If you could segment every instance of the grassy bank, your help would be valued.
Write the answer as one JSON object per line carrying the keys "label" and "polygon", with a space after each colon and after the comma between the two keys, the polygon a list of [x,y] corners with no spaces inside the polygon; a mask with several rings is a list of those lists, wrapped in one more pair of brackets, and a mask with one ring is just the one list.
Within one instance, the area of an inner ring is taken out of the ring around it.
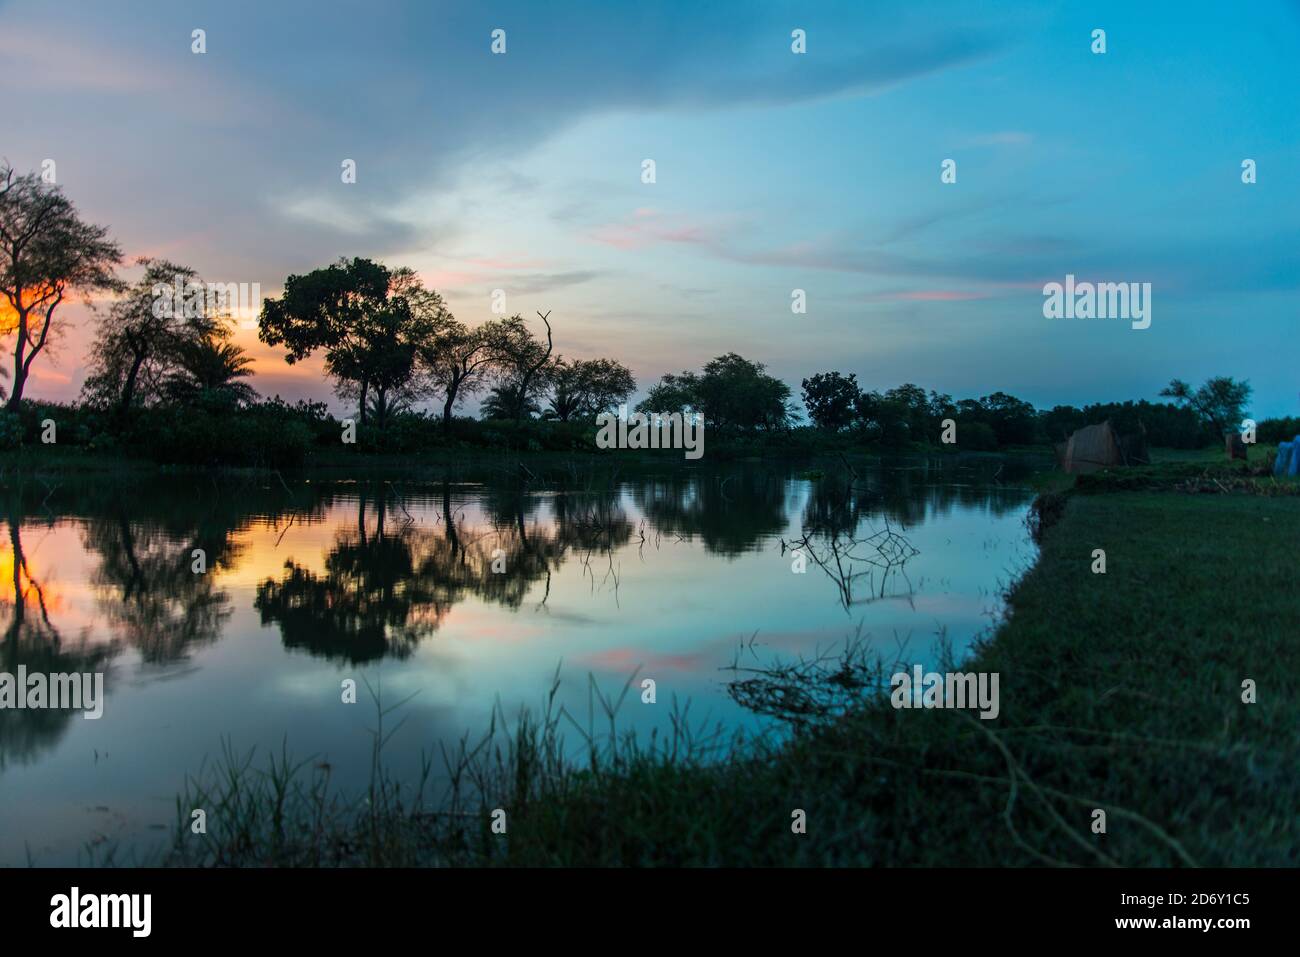
{"label": "grassy bank", "polygon": [[[785,742],[737,744],[703,735],[677,719],[667,740],[637,742],[617,734],[618,700],[596,698],[594,726],[548,711],[517,723],[501,719],[486,738],[436,756],[455,784],[450,798],[382,774],[383,725],[376,727],[376,775],[369,793],[346,800],[332,793],[321,771],[280,758],[267,773],[254,773],[255,758],[229,755],[181,799],[174,863],[262,864],[947,865],[1292,865],[1300,863],[1300,776],[1300,605],[1295,592],[1295,544],[1300,538],[1300,485],[1241,476],[1236,468],[1200,461],[1191,475],[1214,480],[1188,484],[1187,462],[1152,467],[1137,487],[1122,473],[1088,479],[1081,488],[1047,493],[1039,561],[1009,594],[1009,617],[960,669],[999,673],[1001,714],[989,722],[959,710],[897,710],[862,693],[893,670],[852,644],[841,661],[785,669],[748,679],[747,695],[794,704],[826,698],[857,703],[807,721]],[[189,807],[208,809],[208,835],[188,833]],[[490,811],[506,810],[507,834],[492,833]],[[1257,684],[1257,704],[1242,703],[1242,681]],[[794,810],[807,813],[807,833],[791,833]],[[565,740],[579,745],[580,761],[564,760]],[[1106,833],[1093,833],[1096,809],[1106,812]],[[1106,573],[1092,571],[1097,548],[1106,552]]]}

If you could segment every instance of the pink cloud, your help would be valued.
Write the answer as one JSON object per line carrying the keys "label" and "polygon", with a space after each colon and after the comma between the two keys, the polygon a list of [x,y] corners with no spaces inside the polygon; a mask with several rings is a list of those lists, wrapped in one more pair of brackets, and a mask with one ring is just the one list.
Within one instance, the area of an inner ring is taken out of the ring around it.
{"label": "pink cloud", "polygon": [[10,63],[10,76],[20,84],[46,91],[53,89],[121,93],[134,93],[164,88],[175,79],[149,63],[123,55],[114,55],[104,44],[79,38],[70,39],[66,34],[54,37],[36,31],[10,25],[0,36],[0,52]]}
{"label": "pink cloud", "polygon": [[663,222],[658,212],[651,209],[637,209],[633,215],[633,221],[613,223],[598,227],[590,236],[594,241],[623,250],[643,248],[659,244],[703,244],[711,242],[711,237],[704,227],[688,223],[669,224]]}

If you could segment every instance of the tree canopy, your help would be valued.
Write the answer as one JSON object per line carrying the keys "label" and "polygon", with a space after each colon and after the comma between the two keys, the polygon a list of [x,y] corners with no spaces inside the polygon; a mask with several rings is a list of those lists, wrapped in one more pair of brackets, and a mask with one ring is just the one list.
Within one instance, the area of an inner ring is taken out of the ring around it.
{"label": "tree canopy", "polygon": [[1245,406],[1253,391],[1248,381],[1237,381],[1230,377],[1212,377],[1195,391],[1188,383],[1175,378],[1159,395],[1173,398],[1176,402],[1193,410],[1205,425],[1217,437],[1238,429],[1243,418]]}
{"label": "tree canopy", "polygon": [[17,177],[9,166],[0,166],[0,293],[7,308],[0,316],[0,335],[14,334],[12,388],[6,408],[15,410],[21,402],[33,363],[50,343],[56,328],[55,311],[71,294],[121,288],[113,270],[122,260],[119,246],[107,238],[107,228],[84,223],[59,187],[45,182],[34,172]]}
{"label": "tree canopy", "polygon": [[140,258],[136,264],[145,268],[143,274],[127,291],[125,296],[113,302],[100,320],[88,364],[89,373],[81,394],[88,403],[124,414],[137,404],[153,404],[164,397],[166,380],[178,370],[184,348],[216,333],[224,318],[219,305],[204,294],[201,302],[176,302],[169,292],[175,287],[205,289],[194,270],[163,259]]}
{"label": "tree canopy", "polygon": [[271,345],[283,345],[288,349],[287,362],[294,363],[324,349],[326,372],[337,380],[340,394],[358,396],[360,421],[366,422],[372,389],[381,426],[392,405],[392,399],[411,383],[417,372],[416,361],[448,319],[439,295],[423,287],[411,269],[393,271],[368,259],[354,258],[318,269],[304,276],[288,276],[282,297],[265,301],[259,321],[259,339]]}
{"label": "tree canopy", "polygon": [[640,411],[654,413],[701,412],[709,426],[743,431],[780,429],[789,425],[794,413],[790,403],[791,392],[787,384],[766,373],[765,364],[750,361],[733,352],[718,357],[707,363],[701,373],[684,372],[679,375],[665,375],[659,384],[651,388],[646,399],[637,406]]}

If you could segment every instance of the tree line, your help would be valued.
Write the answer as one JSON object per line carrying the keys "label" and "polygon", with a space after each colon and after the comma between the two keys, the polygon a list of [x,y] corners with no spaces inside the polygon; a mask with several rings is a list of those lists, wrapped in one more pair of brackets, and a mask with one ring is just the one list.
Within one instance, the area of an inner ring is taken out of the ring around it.
{"label": "tree line", "polygon": [[[283,349],[290,366],[318,354],[338,396],[355,408],[360,421],[382,434],[394,421],[433,404],[445,431],[451,431],[457,408],[481,393],[480,418],[495,422],[585,423],[627,401],[637,388],[630,368],[614,358],[567,359],[557,351],[550,315],[495,317],[473,328],[454,317],[439,293],[425,287],[415,271],[360,258],[345,259],[301,275],[288,275],[281,296],[264,301],[257,323],[260,341]],[[131,284],[116,275],[124,256],[105,228],[84,222],[58,186],[0,165],[0,335],[13,335],[12,362],[0,367],[0,395],[8,412],[20,411],[34,364],[58,337],[62,305],[74,296],[109,295],[109,306],[96,310],[96,327],[80,404],[103,414],[117,431],[128,430],[136,410],[166,408],[284,412],[292,408],[277,400],[262,401],[249,383],[252,361],[233,340],[234,321],[227,302],[203,294],[160,305],[160,289],[211,289],[193,268],[161,258],[138,258],[141,276]],[[827,371],[802,380],[801,399],[815,433],[894,446],[937,442],[945,419],[957,422],[960,448],[983,449],[1063,441],[1075,428],[1109,418],[1125,431],[1145,429],[1151,444],[1197,448],[1236,428],[1250,394],[1250,384],[1219,376],[1197,389],[1176,379],[1161,393],[1170,403],[1134,402],[1055,407],[1045,411],[1004,392],[961,400],[909,383],[884,391],[862,389],[853,375]],[[790,388],[759,363],[729,351],[696,370],[663,375],[637,407],[638,411],[700,413],[711,429],[738,435],[787,434],[802,418]],[[296,412],[319,420],[316,405],[299,403]]]}
{"label": "tree line", "polygon": [[[1239,430],[1252,391],[1248,382],[1216,376],[1197,389],[1175,378],[1159,395],[1173,400],[1162,404],[1145,400],[1093,404],[1080,408],[1061,404],[1041,412],[1030,403],[1003,392],[961,400],[908,383],[883,392],[862,390],[854,375],[828,371],[802,380],[802,398],[810,420],[819,429],[834,433],[850,432],[892,447],[915,442],[938,443],[945,419],[956,423],[959,447],[976,450],[1063,442],[1078,428],[1110,420],[1123,435],[1143,431],[1151,445],[1194,450],[1222,440],[1223,434]],[[1270,428],[1262,441],[1277,441]]]}
{"label": "tree line", "polygon": [[353,258],[286,280],[282,297],[265,302],[259,321],[259,338],[268,345],[285,347],[290,365],[320,351],[326,372],[336,381],[336,395],[356,403],[361,423],[372,421],[381,430],[392,416],[427,401],[440,401],[444,426],[450,427],[455,409],[469,396],[488,388],[482,408],[484,418],[521,420],[538,417],[564,422],[589,418],[627,399],[635,389],[635,380],[626,366],[614,359],[567,360],[556,352],[549,314],[537,314],[546,331],[544,343],[520,314],[491,320],[471,328],[453,316],[438,293],[425,287],[412,269],[392,269],[367,259]]}

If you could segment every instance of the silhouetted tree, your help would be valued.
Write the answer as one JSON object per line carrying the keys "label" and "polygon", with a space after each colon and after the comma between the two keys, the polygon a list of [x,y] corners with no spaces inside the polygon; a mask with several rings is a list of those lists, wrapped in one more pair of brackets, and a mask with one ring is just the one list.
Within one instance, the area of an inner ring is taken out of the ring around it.
{"label": "silhouetted tree", "polygon": [[270,345],[285,345],[289,351],[286,361],[292,364],[323,348],[327,373],[339,381],[339,393],[358,398],[360,421],[366,422],[373,389],[381,414],[392,407],[391,397],[411,385],[417,372],[416,356],[429,347],[448,318],[440,296],[422,286],[412,269],[391,270],[369,260],[357,258],[328,266],[303,276],[289,276],[282,297],[265,301],[259,323],[259,338]]}
{"label": "silhouetted tree", "polygon": [[494,326],[488,334],[490,347],[502,380],[493,391],[493,414],[487,417],[522,419],[531,415],[535,410],[537,400],[544,394],[547,384],[548,367],[553,349],[553,341],[549,315],[538,312],[546,328],[547,336],[545,347],[526,325],[519,314]]}
{"label": "silhouetted tree", "polygon": [[230,340],[223,330],[216,330],[200,338],[188,339],[180,343],[176,350],[176,367],[165,382],[165,393],[175,401],[202,401],[219,406],[238,406],[256,401],[258,394],[249,384],[240,380],[252,375],[252,360],[241,347]]}
{"label": "silhouetted tree", "polygon": [[725,429],[749,430],[785,428],[793,416],[789,386],[766,373],[764,364],[750,361],[733,352],[710,360],[699,375],[686,371],[679,375],[665,375],[657,386],[651,388],[646,399],[638,405],[638,410],[649,412],[701,412],[709,426]]}
{"label": "silhouetted tree", "polygon": [[679,374],[666,374],[662,376],[661,381],[650,388],[645,399],[637,405],[637,411],[648,413],[661,413],[668,414],[677,413],[688,414],[699,410],[699,398],[698,393],[699,377],[695,372],[685,371]]}
{"label": "silhouetted tree", "polygon": [[[220,306],[205,294],[206,288],[193,269],[160,259],[140,258],[136,264],[145,267],[142,277],[101,317],[89,360],[89,373],[82,391],[83,399],[93,405],[116,408],[119,415],[127,413],[135,404],[147,405],[163,398],[166,379],[177,369],[184,345],[197,343],[219,330],[222,317]],[[175,301],[175,290],[192,290],[193,297]]]}
{"label": "silhouetted tree", "polygon": [[624,402],[636,387],[631,371],[618,361],[611,359],[578,360],[567,363],[561,356],[552,364],[547,377],[551,392],[547,417],[562,421],[577,419],[589,419]]}
{"label": "silhouetted tree", "polygon": [[490,323],[478,329],[471,330],[448,314],[442,324],[438,335],[420,347],[419,358],[431,392],[440,392],[443,397],[443,428],[450,428],[455,407],[467,396],[477,391],[485,384],[488,373],[493,369],[498,357],[491,347],[496,325]]}
{"label": "silhouetted tree", "polygon": [[817,427],[833,431],[848,427],[854,419],[856,399],[860,392],[855,375],[843,376],[838,372],[816,374],[802,381],[802,397],[810,419]]}
{"label": "silhouetted tree", "polygon": [[120,287],[112,269],[122,261],[119,246],[107,238],[107,228],[84,223],[59,187],[44,182],[35,172],[16,177],[11,167],[0,166],[0,292],[8,303],[8,315],[0,318],[0,334],[14,333],[12,390],[7,403],[8,410],[18,409],[34,361],[51,341],[57,308],[69,295]]}
{"label": "silhouetted tree", "polygon": [[1159,393],[1193,409],[1209,429],[1218,437],[1238,429],[1244,414],[1244,408],[1253,391],[1248,381],[1239,382],[1230,377],[1214,377],[1206,381],[1199,389],[1193,390],[1190,384],[1175,378]]}

